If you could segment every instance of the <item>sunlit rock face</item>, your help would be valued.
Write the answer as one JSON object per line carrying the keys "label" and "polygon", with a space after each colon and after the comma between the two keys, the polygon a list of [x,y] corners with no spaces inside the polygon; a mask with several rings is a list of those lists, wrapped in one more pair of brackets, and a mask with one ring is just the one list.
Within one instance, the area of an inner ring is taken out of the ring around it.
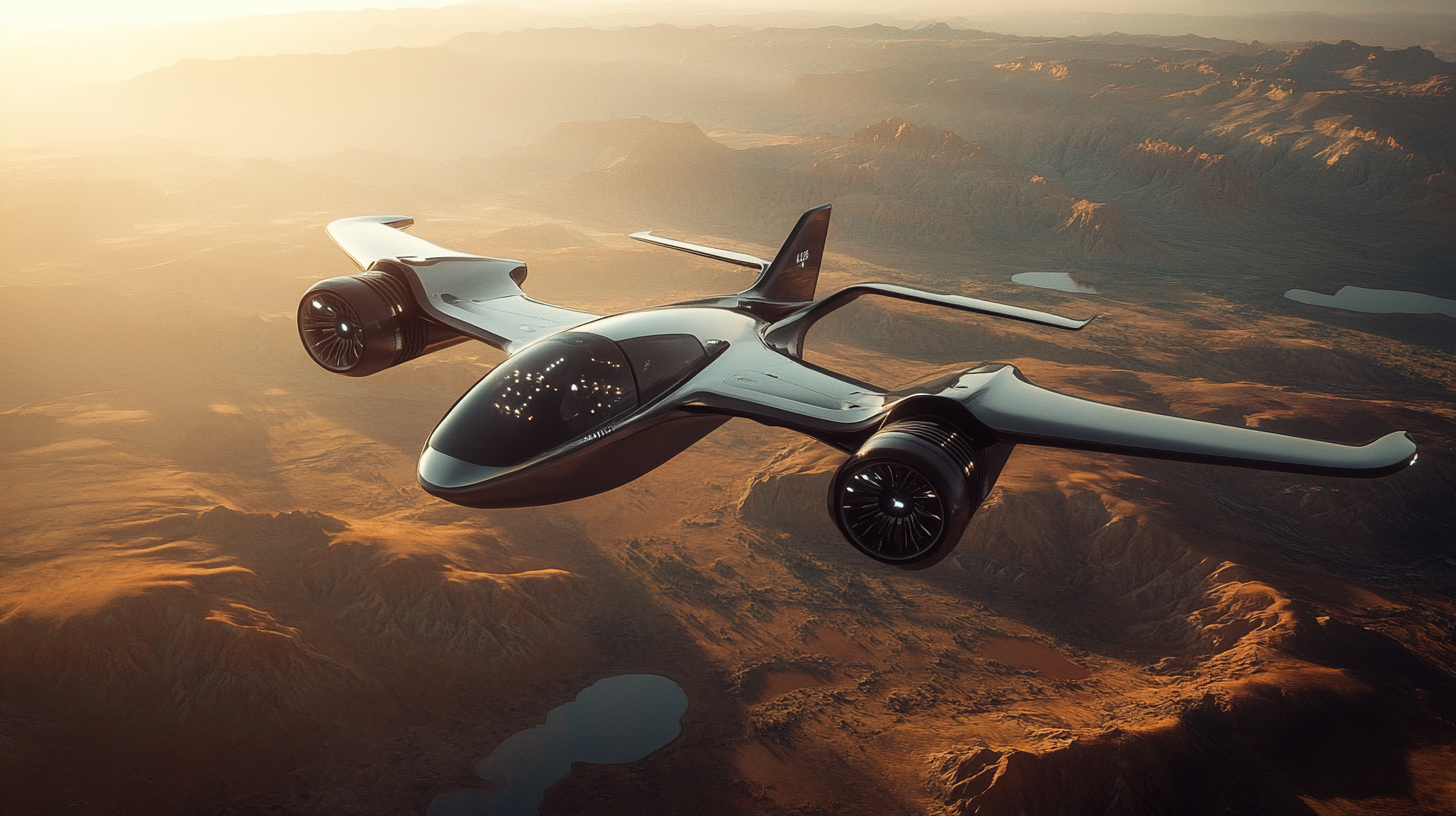
{"label": "sunlit rock face", "polygon": [[[1454,340],[1445,314],[1366,314],[1285,299],[1285,291],[1399,290],[1452,300],[1452,66],[1425,50],[1344,43],[1286,47],[1194,37],[1011,37],[960,28],[542,28],[429,40],[421,30],[368,51],[353,27],[302,55],[196,60],[15,111],[0,152],[0,286],[9,327],[0,360],[0,790],[15,813],[421,813],[438,795],[481,787],[478,763],[604,678],[645,673],[669,679],[689,700],[674,741],[626,765],[579,763],[544,792],[541,813],[1374,813],[1453,812],[1452,541]],[[604,495],[552,507],[476,512],[431,500],[414,481],[419,446],[455,400],[505,357],[470,343],[358,380],[327,375],[299,347],[293,307],[309,282],[354,271],[322,233],[329,219],[380,212],[415,215],[415,234],[454,249],[527,261],[531,297],[601,313],[745,289],[752,273],[626,240],[639,228],[770,257],[800,212],[825,202],[835,213],[819,291],[877,279],[1099,319],[1075,334],[864,298],[814,327],[808,361],[890,389],[988,362],[1013,362],[1039,385],[1118,405],[1353,444],[1406,428],[1422,447],[1416,467],[1380,480],[1319,479],[1019,447],[951,558],[920,574],[880,569],[839,539],[826,513],[828,483],[845,455],[786,431],[733,420],[657,471]],[[1067,293],[1013,283],[1018,274],[1061,275],[1095,289]]]}
{"label": "sunlit rock face", "polygon": [[1115,176],[1139,186],[1160,185],[1169,198],[1212,214],[1243,208],[1255,207],[1267,203],[1268,197],[1253,174],[1236,159],[1225,155],[1213,155],[1173,145],[1159,139],[1150,139],[1127,148],[1111,168]]}

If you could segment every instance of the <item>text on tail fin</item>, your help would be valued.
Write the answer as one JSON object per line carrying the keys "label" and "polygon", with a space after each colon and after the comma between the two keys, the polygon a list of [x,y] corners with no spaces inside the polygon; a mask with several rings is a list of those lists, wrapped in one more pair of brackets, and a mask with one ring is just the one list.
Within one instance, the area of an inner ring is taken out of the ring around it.
{"label": "text on tail fin", "polygon": [[830,220],[831,206],[826,204],[808,211],[803,214],[772,263],[745,294],[772,301],[793,303],[813,301]]}

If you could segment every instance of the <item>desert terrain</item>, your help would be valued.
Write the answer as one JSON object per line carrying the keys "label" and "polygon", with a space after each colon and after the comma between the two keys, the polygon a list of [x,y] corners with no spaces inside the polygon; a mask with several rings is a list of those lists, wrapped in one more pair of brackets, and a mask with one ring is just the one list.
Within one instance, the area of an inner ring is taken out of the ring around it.
{"label": "desert terrain", "polygon": [[[1284,292],[1362,286],[1456,298],[1456,65],[1420,46],[1341,42],[1260,43],[1189,35],[1024,36],[950,26],[626,26],[466,31],[438,42],[345,40],[338,53],[278,53],[191,60],[26,103],[0,155],[0,301],[11,324],[0,353],[0,774],[6,813],[422,814],[436,795],[483,786],[475,762],[598,679],[628,672],[665,675],[688,694],[680,737],[644,759],[625,765],[580,765],[545,793],[541,814],[1439,814],[1456,810],[1456,322],[1439,314],[1369,314],[1296,303]],[[810,332],[812,362],[890,388],[993,361],[1015,363],[1036,383],[1107,403],[1348,443],[1407,429],[1422,448],[1415,467],[1375,481],[1319,478],[1019,447],[952,557],[925,572],[900,572],[867,561],[837,536],[823,505],[840,453],[790,432],[735,419],[659,470],[602,496],[550,507],[477,511],[437,502],[415,486],[414,459],[435,421],[505,354],[477,343],[458,346],[361,380],[329,375],[299,344],[294,307],[311,282],[356,271],[322,231],[335,217],[411,214],[415,234],[447,247],[528,262],[528,295],[600,314],[747,287],[742,270],[627,240],[635,229],[770,256],[803,209],[835,205],[820,293],[861,280],[888,281],[1099,319],[1076,334],[924,307],[859,300]],[[1065,273],[1087,288],[1065,293],[1012,282],[1022,272]]]}

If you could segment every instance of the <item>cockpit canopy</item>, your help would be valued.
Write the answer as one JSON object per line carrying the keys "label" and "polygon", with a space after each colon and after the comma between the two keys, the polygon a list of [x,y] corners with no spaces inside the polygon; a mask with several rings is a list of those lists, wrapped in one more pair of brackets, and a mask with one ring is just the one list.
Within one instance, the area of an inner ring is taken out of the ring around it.
{"label": "cockpit canopy", "polygon": [[661,335],[626,340],[619,344],[588,331],[566,332],[539,342],[500,364],[473,387],[454,407],[431,435],[429,447],[456,458],[488,467],[511,467],[591,432],[661,395],[695,370],[707,355],[695,336],[683,334]]}

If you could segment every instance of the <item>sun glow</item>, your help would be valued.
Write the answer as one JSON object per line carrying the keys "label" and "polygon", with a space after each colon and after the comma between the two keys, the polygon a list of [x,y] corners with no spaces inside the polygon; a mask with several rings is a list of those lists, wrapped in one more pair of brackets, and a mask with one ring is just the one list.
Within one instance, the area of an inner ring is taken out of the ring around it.
{"label": "sun glow", "polygon": [[43,3],[3,0],[0,4],[0,25],[27,30],[106,25],[148,25],[272,14],[283,14],[307,11],[351,11],[364,9],[437,8],[455,4],[449,0],[126,0],[119,2],[111,0],[53,0]]}

